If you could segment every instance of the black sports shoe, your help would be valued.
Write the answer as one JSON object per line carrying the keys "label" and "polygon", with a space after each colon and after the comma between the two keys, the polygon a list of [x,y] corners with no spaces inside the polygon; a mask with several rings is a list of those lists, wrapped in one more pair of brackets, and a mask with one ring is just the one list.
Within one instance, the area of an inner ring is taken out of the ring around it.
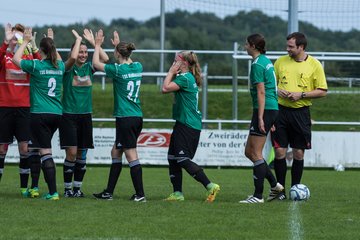
{"label": "black sports shoe", "polygon": [[73,197],[78,198],[83,198],[85,196],[83,192],[79,189],[79,190],[74,191],[73,196]]}
{"label": "black sports shoe", "polygon": [[[278,199],[279,197],[283,197],[285,194],[285,190],[283,186],[279,183],[277,183],[275,187],[271,188],[270,191],[269,195],[267,199],[268,202],[274,200],[274,199]],[[282,199],[281,199],[279,200],[284,200]]]}
{"label": "black sports shoe", "polygon": [[287,198],[284,190],[283,192],[282,192],[278,195],[277,199],[281,201],[284,200],[288,199]]}
{"label": "black sports shoe", "polygon": [[105,189],[103,192],[99,193],[94,193],[93,196],[98,199],[108,200],[112,200],[113,198],[112,194],[108,192]]}
{"label": "black sports shoe", "polygon": [[133,195],[132,195],[130,199],[131,201],[140,202],[146,202],[146,200],[145,196],[139,196],[135,194]]}
{"label": "black sports shoe", "polygon": [[72,190],[70,189],[65,189],[64,192],[64,197],[69,198],[73,197],[73,193],[74,194]]}

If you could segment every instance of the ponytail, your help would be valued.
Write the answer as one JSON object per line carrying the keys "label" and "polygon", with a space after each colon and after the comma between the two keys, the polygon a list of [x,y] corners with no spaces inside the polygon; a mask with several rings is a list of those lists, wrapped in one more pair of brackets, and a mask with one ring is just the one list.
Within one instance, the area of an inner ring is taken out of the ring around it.
{"label": "ponytail", "polygon": [[51,61],[52,65],[56,68],[58,68],[57,57],[57,53],[54,41],[50,38],[46,37],[40,41],[40,48],[42,52],[46,55],[46,59]]}
{"label": "ponytail", "polygon": [[116,50],[123,58],[128,59],[132,53],[133,50],[136,50],[135,44],[133,43],[120,42],[116,47]]}
{"label": "ponytail", "polygon": [[180,53],[188,63],[190,65],[188,66],[190,71],[193,75],[195,78],[197,86],[200,86],[202,81],[201,74],[201,70],[199,62],[196,54],[192,51],[182,51],[184,52],[180,52]]}

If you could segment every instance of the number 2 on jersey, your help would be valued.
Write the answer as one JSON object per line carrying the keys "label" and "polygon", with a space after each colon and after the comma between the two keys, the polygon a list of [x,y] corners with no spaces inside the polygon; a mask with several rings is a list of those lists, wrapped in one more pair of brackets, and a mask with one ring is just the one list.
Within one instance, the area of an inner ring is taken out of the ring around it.
{"label": "number 2 on jersey", "polygon": [[50,78],[48,82],[48,87],[50,88],[48,92],[48,96],[52,97],[56,97],[54,96],[56,95],[54,91],[56,87],[56,79],[54,78]]}

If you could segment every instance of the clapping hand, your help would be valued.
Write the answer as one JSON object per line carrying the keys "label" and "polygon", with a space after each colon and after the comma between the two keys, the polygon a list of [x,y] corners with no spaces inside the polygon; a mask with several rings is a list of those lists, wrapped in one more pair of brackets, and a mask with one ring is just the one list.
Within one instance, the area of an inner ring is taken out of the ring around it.
{"label": "clapping hand", "polygon": [[115,47],[120,43],[120,39],[119,35],[117,31],[114,31],[113,34],[113,39],[111,39],[111,41],[114,47]]}
{"label": "clapping hand", "polygon": [[95,45],[97,45],[101,46],[104,41],[103,31],[101,28],[97,33],[96,31],[95,38]]}
{"label": "clapping hand", "polygon": [[10,23],[7,23],[5,26],[5,40],[4,40],[6,44],[10,44],[9,43],[14,36],[15,34],[13,30],[12,32],[12,27]]}
{"label": "clapping hand", "polygon": [[82,41],[82,37],[75,31],[77,30],[72,29],[72,32],[76,39],[77,40]]}
{"label": "clapping hand", "polygon": [[95,46],[95,41],[93,33],[91,29],[90,30],[85,28],[83,32],[83,37],[93,46]]}
{"label": "clapping hand", "polygon": [[46,37],[50,38],[54,40],[54,33],[52,29],[53,28],[48,28],[47,30],[47,34],[44,34],[44,37]]}

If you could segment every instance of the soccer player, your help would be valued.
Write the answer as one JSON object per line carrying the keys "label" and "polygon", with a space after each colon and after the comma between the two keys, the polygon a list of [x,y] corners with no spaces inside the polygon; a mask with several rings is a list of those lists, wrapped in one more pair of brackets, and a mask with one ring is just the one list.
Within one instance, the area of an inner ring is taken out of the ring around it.
{"label": "soccer player", "polygon": [[198,88],[201,83],[201,72],[199,63],[196,54],[191,51],[182,51],[177,54],[173,63],[168,72],[163,84],[162,91],[164,93],[174,92],[175,98],[173,109],[173,117],[176,121],[171,137],[168,153],[169,171],[170,180],[173,186],[173,193],[164,200],[171,201],[184,201],[184,196],[182,190],[182,167],[193,177],[207,189],[207,202],[213,202],[217,194],[220,190],[220,186],[210,181],[201,167],[192,161],[198,146],[202,126],[201,119],[201,113],[198,108]]}
{"label": "soccer player", "polygon": [[262,153],[266,140],[267,135],[274,123],[278,114],[278,107],[276,87],[276,81],[273,64],[265,55],[266,51],[265,44],[266,46],[265,38],[260,34],[256,33],[248,36],[244,47],[247,52],[252,58],[250,77],[251,86],[250,91],[252,99],[253,113],[248,137],[245,149],[245,156],[253,162],[253,178],[255,189],[254,193],[245,200],[240,201],[240,203],[264,203],[263,195],[264,179],[266,178],[270,184],[271,188],[270,192],[272,196],[276,196],[282,192],[283,186],[277,182],[265,160]]}
{"label": "soccer player", "polygon": [[[39,195],[38,190],[38,181],[40,169],[38,166],[39,158],[38,152],[28,152],[28,141],[30,138],[30,108],[29,85],[30,78],[29,74],[24,72],[12,62],[14,53],[23,41],[23,36],[25,28],[22,24],[17,24],[13,27],[8,23],[5,27],[5,38],[0,50],[0,126],[2,126],[0,133],[0,180],[3,173],[5,157],[7,153],[8,145],[12,143],[15,137],[17,139],[20,158],[19,164],[20,182],[20,191],[23,197],[36,197]],[[35,36],[26,47],[23,52],[21,58],[29,60],[36,59],[40,59],[41,57],[35,43]],[[32,186],[28,190],[28,180],[31,166],[32,168]]]}
{"label": "soccer player", "polygon": [[[302,178],[304,163],[304,155],[305,149],[311,149],[311,124],[310,107],[312,103],[312,99],[323,97],[327,95],[327,84],[324,70],[321,64],[318,60],[306,53],[307,41],[306,37],[303,33],[297,32],[287,35],[287,49],[288,55],[279,57],[274,64],[276,76],[278,82],[279,110],[279,115],[275,125],[275,130],[272,134],[272,140],[275,151],[274,167],[277,180],[285,187],[285,183],[287,168],[286,155],[289,144],[292,149],[293,155],[293,161],[291,171],[291,186],[300,183]],[[280,200],[286,199],[285,190],[282,195],[277,198]]]}
{"label": "soccer player", "polygon": [[107,187],[103,192],[93,194],[96,199],[112,200],[114,190],[122,169],[122,155],[124,154],[129,164],[131,177],[135,191],[130,200],[137,202],[146,202],[143,186],[142,173],[142,168],[138,157],[137,148],[137,140],[141,132],[143,123],[142,116],[143,116],[140,104],[139,96],[139,92],[142,79],[142,64],[138,62],[133,62],[130,57],[133,50],[135,50],[135,45],[132,43],[121,42],[116,31],[114,33],[114,38],[112,41],[115,47],[114,56],[119,64],[105,64],[100,62],[100,54],[101,46],[104,40],[103,31],[99,30],[96,35],[95,40],[95,49],[93,57],[93,64],[96,69],[105,72],[107,76],[113,78],[114,94],[114,115],[116,118],[116,139],[111,152],[112,162],[109,175]]}
{"label": "soccer player", "polygon": [[[70,57],[65,63],[65,72],[63,80],[63,96],[62,100],[63,108],[63,112],[62,119],[59,130],[60,134],[60,144],[62,149],[65,149],[66,155],[63,166],[64,188],[64,197],[84,197],[84,193],[81,190],[82,183],[86,170],[86,158],[87,150],[94,148],[93,143],[92,110],[92,87],[93,75],[95,71],[91,62],[87,62],[88,56],[88,48],[80,35],[75,30],[71,30],[76,39],[71,49]],[[91,30],[85,29],[83,34],[84,38],[88,40],[91,45],[95,46],[95,42]],[[106,62],[109,58],[105,52],[101,49],[100,56],[102,61]],[[74,181],[72,182],[73,177]]]}
{"label": "soccer player", "polygon": [[51,140],[54,133],[58,128],[61,120],[62,111],[61,96],[62,80],[65,70],[65,66],[56,50],[55,44],[53,40],[53,33],[52,29],[48,29],[48,37],[44,37],[40,42],[40,52],[43,60],[25,60],[21,58],[23,52],[32,38],[32,28],[26,28],[24,34],[24,41],[16,52],[13,58],[13,62],[25,72],[30,73],[30,98],[31,102],[30,113],[31,136],[29,144],[29,149],[39,149],[41,162],[41,166],[49,191],[43,198],[47,200],[58,200],[59,196],[56,185],[56,171],[54,161],[52,157]]}

